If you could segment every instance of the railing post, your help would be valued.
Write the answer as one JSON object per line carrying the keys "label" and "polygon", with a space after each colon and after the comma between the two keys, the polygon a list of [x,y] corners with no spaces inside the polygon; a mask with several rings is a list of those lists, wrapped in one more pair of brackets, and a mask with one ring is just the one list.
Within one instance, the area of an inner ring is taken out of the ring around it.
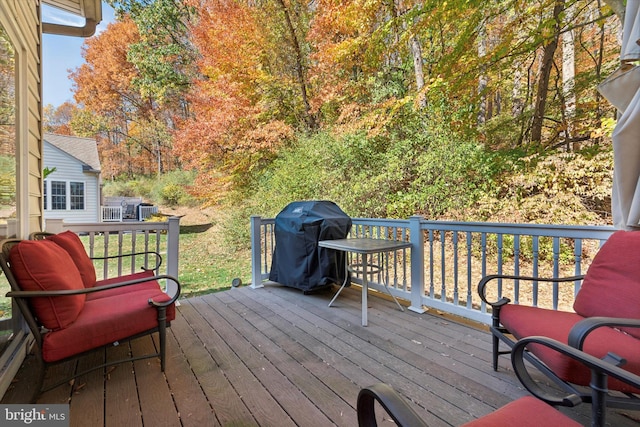
{"label": "railing post", "polygon": [[419,313],[425,313],[422,303],[422,297],[424,294],[424,239],[421,227],[421,222],[424,218],[422,216],[414,215],[409,218],[410,240],[412,244],[411,253],[411,303],[409,310]]}
{"label": "railing post", "polygon": [[252,251],[251,255],[252,269],[252,280],[251,287],[255,289],[263,287],[262,281],[261,260],[261,255],[262,251],[261,244],[262,241],[261,236],[261,217],[253,214],[250,218],[251,236],[251,245]]}
{"label": "railing post", "polygon": [[[179,260],[179,249],[180,219],[181,218],[173,216],[168,218],[167,243],[167,274],[172,276],[178,278]],[[167,281],[166,291],[169,295],[173,295],[176,291],[176,285],[171,281]]]}
{"label": "railing post", "polygon": [[64,231],[64,224],[63,219],[46,219],[45,222],[45,231],[56,234]]}

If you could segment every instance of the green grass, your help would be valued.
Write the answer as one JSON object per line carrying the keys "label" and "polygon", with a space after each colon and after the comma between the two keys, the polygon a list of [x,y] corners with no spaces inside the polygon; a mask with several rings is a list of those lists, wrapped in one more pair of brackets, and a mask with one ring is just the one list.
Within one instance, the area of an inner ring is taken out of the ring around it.
{"label": "green grass", "polygon": [[251,259],[249,250],[234,251],[224,246],[221,236],[213,233],[209,230],[199,231],[192,231],[194,227],[181,227],[180,244],[179,277],[182,287],[182,293],[186,296],[195,296],[231,288],[231,281],[235,278],[240,278],[243,283],[249,283],[251,279]]}

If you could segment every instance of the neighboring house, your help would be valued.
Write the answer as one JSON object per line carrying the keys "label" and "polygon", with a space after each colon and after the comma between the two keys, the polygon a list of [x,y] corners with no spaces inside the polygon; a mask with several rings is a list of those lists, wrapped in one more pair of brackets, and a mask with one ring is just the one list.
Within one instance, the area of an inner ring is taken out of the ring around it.
{"label": "neighboring house", "polygon": [[44,214],[44,219],[63,219],[66,223],[95,222],[100,222],[100,204],[101,168],[95,139],[44,133],[43,160],[44,170],[54,170],[44,180],[44,196],[43,200]]}

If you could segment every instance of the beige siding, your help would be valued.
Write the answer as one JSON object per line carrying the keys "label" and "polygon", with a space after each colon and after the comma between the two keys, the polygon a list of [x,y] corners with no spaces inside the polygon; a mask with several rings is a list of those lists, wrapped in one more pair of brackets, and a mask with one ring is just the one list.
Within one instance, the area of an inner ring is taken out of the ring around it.
{"label": "beige siding", "polygon": [[[16,52],[16,130],[17,148],[16,153],[18,161],[17,176],[18,227],[17,232],[18,237],[25,237],[32,231],[40,230],[42,221],[42,190],[41,184],[42,134],[41,119],[42,115],[41,96],[41,37],[40,0],[0,0],[0,23],[11,40]],[[14,331],[14,337],[10,344],[0,354],[0,397],[4,394],[21,364],[32,339],[24,333],[25,329],[17,327]]]}
{"label": "beige siding", "polygon": [[42,189],[41,185],[42,155],[42,135],[41,120],[42,116],[41,93],[41,39],[40,0],[2,0],[0,4],[0,21],[12,40],[17,54],[16,62],[17,70],[16,93],[18,103],[16,109],[19,168],[18,172],[19,226],[18,236],[25,237],[29,232],[40,230],[42,221]]}

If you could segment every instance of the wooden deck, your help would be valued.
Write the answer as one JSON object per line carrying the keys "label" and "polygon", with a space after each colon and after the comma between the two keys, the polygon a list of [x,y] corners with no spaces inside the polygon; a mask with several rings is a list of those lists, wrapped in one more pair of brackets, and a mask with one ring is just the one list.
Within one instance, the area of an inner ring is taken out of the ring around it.
{"label": "wooden deck", "polygon": [[[436,313],[419,315],[408,311],[400,312],[392,301],[372,296],[369,300],[369,327],[360,326],[360,288],[345,289],[332,309],[326,306],[333,294],[304,295],[298,290],[269,285],[262,289],[240,288],[181,301],[179,312],[168,333],[168,362],[164,376],[155,358],[110,368],[107,373],[95,372],[76,380],[73,386],[63,386],[41,395],[37,403],[70,403],[71,426],[259,426],[356,426],[356,397],[361,387],[381,382],[390,384],[409,400],[418,413],[432,426],[458,425],[483,415],[527,393],[519,384],[504,357],[499,372],[493,372],[490,366],[490,337],[488,332],[462,324]],[[78,363],[61,366],[50,372],[53,377],[62,369],[76,369],[105,357],[113,357],[122,352],[142,353],[155,344],[151,338],[143,338],[85,358]],[[1,403],[23,403],[30,384],[28,362]],[[616,426],[639,426],[640,414],[609,411],[609,423]],[[562,409],[566,413],[588,426],[589,405],[582,405],[579,409]]]}

